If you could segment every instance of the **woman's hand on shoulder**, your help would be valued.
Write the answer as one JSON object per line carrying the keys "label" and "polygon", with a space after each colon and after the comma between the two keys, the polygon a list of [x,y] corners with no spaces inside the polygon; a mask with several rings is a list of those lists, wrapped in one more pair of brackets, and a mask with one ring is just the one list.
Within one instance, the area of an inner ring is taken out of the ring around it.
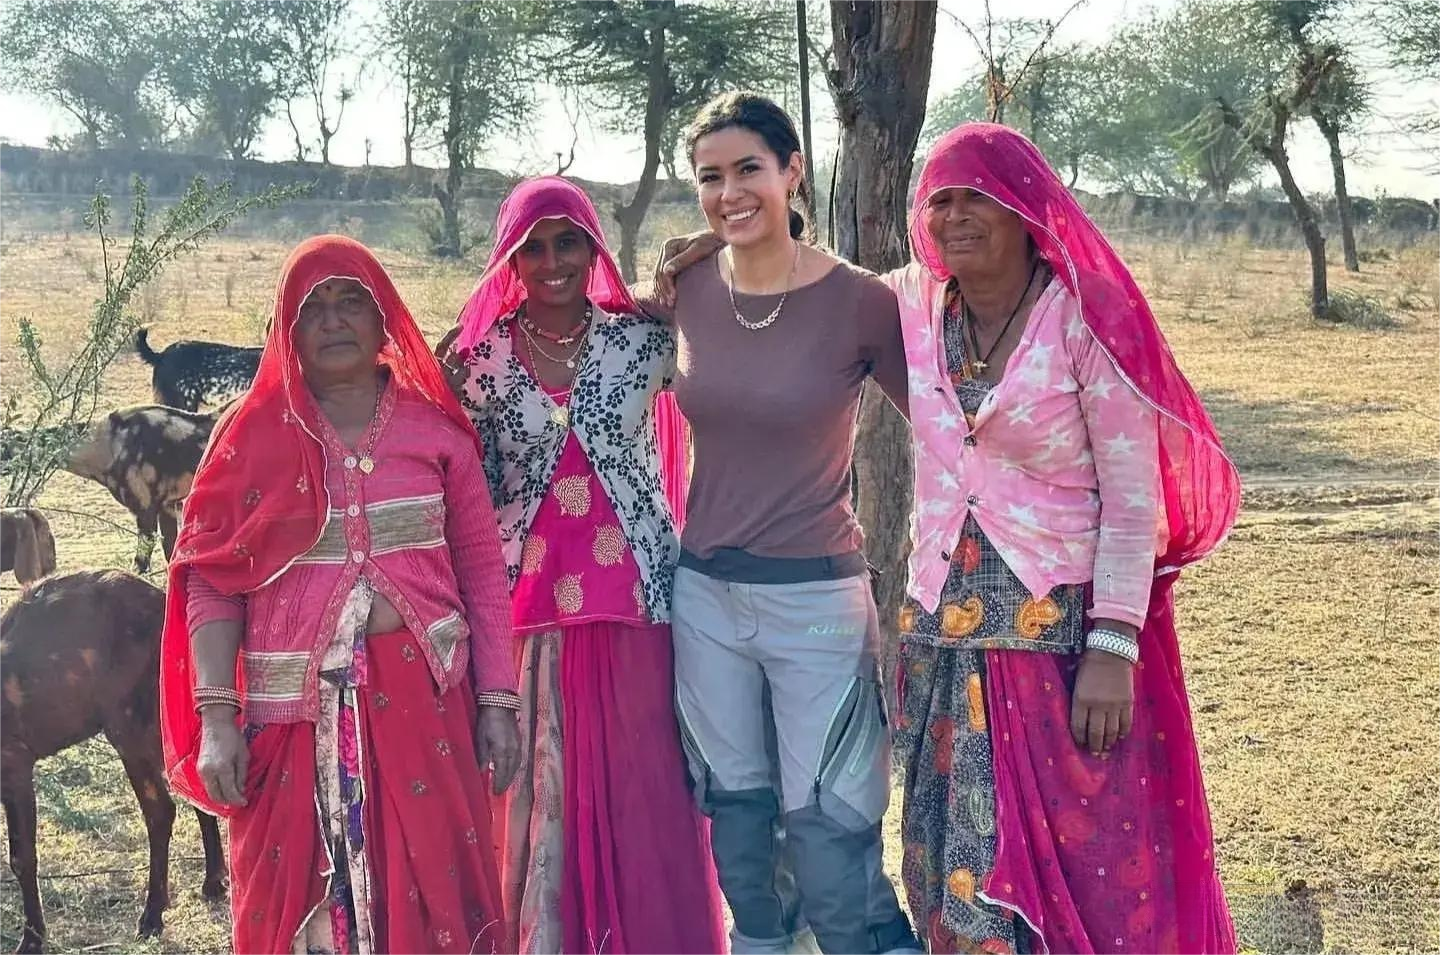
{"label": "woman's hand on shoulder", "polygon": [[669,307],[676,303],[676,279],[681,272],[693,265],[716,254],[726,243],[719,236],[707,230],[667,239],[662,246],[662,251],[657,261],[654,282],[656,295]]}
{"label": "woman's hand on shoulder", "polygon": [[462,329],[457,322],[440,340],[435,346],[434,355],[440,363],[442,371],[452,392],[457,398],[461,397],[468,378],[468,367],[461,361],[460,357],[454,350],[453,346]]}

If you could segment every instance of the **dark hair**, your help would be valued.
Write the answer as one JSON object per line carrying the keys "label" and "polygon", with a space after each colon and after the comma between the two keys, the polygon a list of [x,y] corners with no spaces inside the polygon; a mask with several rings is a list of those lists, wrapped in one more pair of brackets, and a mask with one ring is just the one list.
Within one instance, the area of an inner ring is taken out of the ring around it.
{"label": "dark hair", "polygon": [[[685,130],[685,143],[688,158],[693,170],[696,143],[704,136],[731,127],[743,128],[758,135],[773,153],[782,168],[789,162],[792,155],[802,152],[795,125],[787,113],[773,101],[755,93],[736,91],[718,95],[703,106]],[[789,231],[792,238],[810,241],[813,234],[807,211],[812,204],[808,181],[802,175],[796,194],[802,201],[799,210],[792,205],[789,210]]]}

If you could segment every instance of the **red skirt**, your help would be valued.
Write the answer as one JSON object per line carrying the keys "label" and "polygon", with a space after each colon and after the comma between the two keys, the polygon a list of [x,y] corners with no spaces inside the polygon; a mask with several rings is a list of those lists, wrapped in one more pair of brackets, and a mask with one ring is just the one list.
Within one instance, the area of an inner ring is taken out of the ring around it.
{"label": "red skirt", "polygon": [[[502,913],[491,817],[489,772],[482,770],[474,754],[476,710],[468,681],[440,695],[410,632],[366,636],[366,681],[357,694],[362,747],[364,851],[373,882],[368,888],[376,952],[513,952]],[[301,722],[265,725],[251,740],[246,790],[248,805],[230,820],[233,949],[237,952],[288,953],[310,914],[329,903],[330,848],[318,810],[315,724]]]}

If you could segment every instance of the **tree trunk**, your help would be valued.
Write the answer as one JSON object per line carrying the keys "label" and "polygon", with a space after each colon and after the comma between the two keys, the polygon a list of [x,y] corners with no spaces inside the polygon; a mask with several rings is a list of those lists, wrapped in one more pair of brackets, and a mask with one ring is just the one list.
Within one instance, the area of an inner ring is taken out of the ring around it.
{"label": "tree trunk", "polygon": [[1314,91],[1320,71],[1307,68],[1302,84],[1285,101],[1271,95],[1267,105],[1270,116],[1268,137],[1262,132],[1250,130],[1233,107],[1222,98],[1216,100],[1224,123],[1243,136],[1250,148],[1270,162],[1279,177],[1282,188],[1295,214],[1310,256],[1312,279],[1311,315],[1315,319],[1328,319],[1330,310],[1323,236],[1310,203],[1294,179],[1285,145],[1289,121],[1298,108],[1303,108]]}
{"label": "tree trunk", "polygon": [[449,48],[450,60],[447,93],[447,121],[444,135],[448,164],[445,190],[436,189],[436,197],[442,207],[443,229],[441,246],[436,251],[440,256],[458,258],[464,253],[459,220],[459,197],[466,157],[463,142],[464,84],[468,53],[462,45],[468,41],[459,33],[459,26],[452,28]]}
{"label": "tree trunk", "polygon": [[1343,153],[1340,144],[1338,125],[1329,121],[1317,110],[1313,115],[1315,123],[1327,141],[1333,173],[1337,212],[1341,228],[1342,246],[1345,266],[1348,271],[1355,272],[1360,271],[1354,232],[1353,206],[1348,193]]}
{"label": "tree trunk", "polygon": [[1312,291],[1311,314],[1314,319],[1329,319],[1328,282],[1325,255],[1325,240],[1318,224],[1312,207],[1295,180],[1291,170],[1282,132],[1280,136],[1272,141],[1265,154],[1278,174],[1282,188],[1296,215],[1310,258],[1312,277]]}
{"label": "tree trunk", "polygon": [[414,168],[414,157],[413,153],[417,124],[415,117],[417,112],[413,97],[411,67],[407,65],[404,76],[403,133],[402,139],[404,152],[404,165],[407,170]]}
{"label": "tree trunk", "polygon": [[[882,273],[907,262],[906,208],[914,151],[924,122],[937,12],[936,2],[891,3],[873,2],[831,2],[831,16],[836,67],[828,77],[841,129],[840,156],[834,202],[834,224],[837,253],[866,268]],[[905,591],[913,472],[907,425],[874,384],[867,384],[862,400],[854,467],[858,517],[866,532],[867,557],[881,572],[874,590],[887,643],[885,665],[890,670],[896,649],[895,620]]]}
{"label": "tree trunk", "polygon": [[644,126],[645,159],[635,193],[629,203],[615,206],[614,213],[622,231],[618,257],[623,279],[631,284],[637,280],[636,250],[641,227],[657,189],[657,175],[661,162],[661,150],[673,89],[666,53],[667,27],[661,22],[650,31],[646,111]]}
{"label": "tree trunk", "polygon": [[295,145],[295,162],[305,162],[307,158],[307,151],[293,114],[293,106],[287,101],[285,107],[286,119],[292,131]]}

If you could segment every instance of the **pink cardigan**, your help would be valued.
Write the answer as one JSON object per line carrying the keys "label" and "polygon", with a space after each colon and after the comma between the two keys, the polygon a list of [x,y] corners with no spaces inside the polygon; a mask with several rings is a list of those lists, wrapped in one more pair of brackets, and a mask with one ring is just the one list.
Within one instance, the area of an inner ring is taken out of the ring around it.
{"label": "pink cardigan", "polygon": [[197,574],[187,577],[187,605],[190,630],[216,619],[244,619],[246,628],[241,650],[249,718],[258,722],[313,720],[318,714],[317,667],[346,599],[361,574],[393,604],[417,640],[438,686],[445,690],[461,682],[469,665],[478,691],[516,690],[508,589],[497,526],[482,468],[472,437],[427,403],[397,395],[392,385],[380,404],[373,473],[367,475],[328,425],[324,430],[329,517],[317,543],[265,586],[247,594],[226,596]]}
{"label": "pink cardigan", "polygon": [[942,328],[944,284],[924,276],[915,264],[884,277],[899,298],[909,375],[909,398],[915,477],[908,593],[930,611],[935,611],[964,522],[970,513],[1017,576],[1037,599],[1059,584],[1094,583],[1092,618],[1112,618],[1139,626],[1145,622],[1157,555],[1166,527],[1160,496],[1157,413],[1126,381],[1080,317],[1078,302],[1056,278],[1038,299],[999,385],[987,397],[970,425],[945,371]]}

